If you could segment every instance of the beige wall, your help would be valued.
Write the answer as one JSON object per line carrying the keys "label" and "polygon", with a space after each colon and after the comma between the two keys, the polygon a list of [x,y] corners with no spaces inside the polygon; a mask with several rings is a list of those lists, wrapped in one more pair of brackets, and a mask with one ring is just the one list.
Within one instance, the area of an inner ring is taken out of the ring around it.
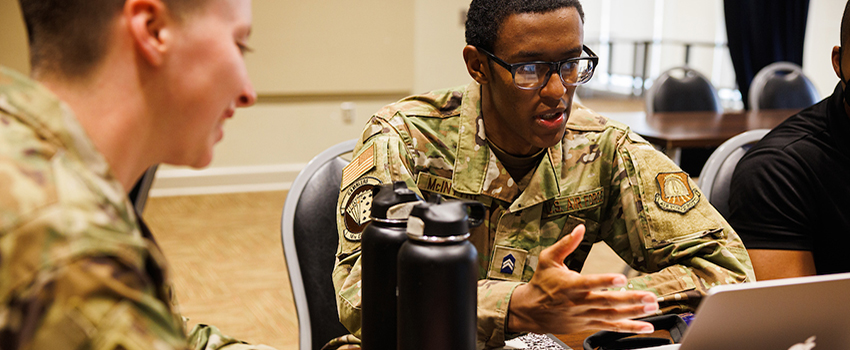
{"label": "beige wall", "polygon": [[462,56],[462,49],[466,45],[464,31],[465,12],[469,5],[470,0],[415,0],[414,37],[414,72],[413,91],[418,93],[453,86],[468,84],[471,80],[464,63]]}
{"label": "beige wall", "polygon": [[803,68],[804,73],[811,78],[815,86],[823,97],[829,96],[839,81],[831,66],[831,53],[833,46],[840,45],[840,24],[846,1],[832,0],[811,0],[809,9],[804,47]]}
{"label": "beige wall", "polygon": [[[216,156],[210,167],[199,171],[163,166],[154,185],[154,195],[285,188],[311,158],[328,147],[342,141],[358,137],[363,125],[372,113],[382,106],[406,95],[443,87],[467,84],[470,80],[462,61],[461,51],[465,43],[461,14],[467,7],[470,0],[364,0],[355,2],[338,0],[254,0],[254,32],[250,43],[257,51],[247,56],[249,71],[260,95],[258,105],[241,111],[226,125],[224,140],[216,147]],[[805,56],[805,68],[813,77],[822,94],[828,94],[837,81],[828,65],[828,50],[837,40],[842,5],[835,1],[812,0]],[[0,0],[0,64],[24,71],[28,70],[25,32],[15,0]],[[584,0],[586,11],[599,11],[600,0]],[[595,15],[588,12],[589,21],[588,36],[598,31],[592,22]],[[343,103],[353,110],[349,115],[343,112]],[[630,23],[651,28],[652,23]],[[632,25],[622,30],[636,30]]]}
{"label": "beige wall", "polygon": [[[260,94],[260,102],[254,107],[239,111],[234,119],[226,125],[224,140],[217,146],[215,159],[209,168],[199,172],[164,167],[155,185],[154,195],[193,193],[197,191],[220,191],[285,188],[312,157],[336,143],[358,137],[371,114],[383,106],[410,94],[444,87],[468,84],[470,80],[462,60],[461,51],[465,43],[461,14],[468,6],[469,0],[409,0],[388,2],[380,0],[359,5],[371,7],[370,11],[359,10],[360,26],[337,15],[322,15],[329,5],[308,7],[315,13],[295,16],[312,16],[312,21],[288,22],[279,18],[290,18],[285,2],[254,0],[254,29],[251,42],[257,52],[248,55],[249,70]],[[314,81],[304,74],[290,80],[279,61],[288,56],[297,57],[286,62],[311,63],[300,70],[315,67],[330,70],[319,74],[324,78]],[[323,87],[315,83],[337,82],[327,76],[329,71],[346,83],[344,88]],[[345,102],[354,108],[353,118],[345,119],[342,107]],[[349,33],[356,30],[367,32],[358,36]],[[329,58],[340,62],[341,66],[335,66]],[[361,73],[372,74],[370,79]],[[360,62],[352,66],[348,61]]]}
{"label": "beige wall", "polygon": [[29,68],[28,53],[26,32],[24,24],[20,14],[20,8],[17,0],[0,0],[0,64],[24,73],[29,73]]}
{"label": "beige wall", "polygon": [[409,91],[412,85],[413,15],[413,1],[360,0],[356,1],[332,0],[288,1],[272,0],[253,0],[253,29],[250,44],[256,51],[245,58],[257,92],[264,95],[326,95],[344,93],[380,93]]}

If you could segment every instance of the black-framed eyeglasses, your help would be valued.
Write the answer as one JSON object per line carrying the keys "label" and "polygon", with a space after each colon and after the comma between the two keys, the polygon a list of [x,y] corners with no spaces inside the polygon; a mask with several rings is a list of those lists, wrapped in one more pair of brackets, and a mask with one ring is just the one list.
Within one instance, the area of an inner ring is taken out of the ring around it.
{"label": "black-framed eyeglasses", "polygon": [[495,62],[511,72],[514,83],[518,88],[528,90],[537,89],[546,85],[553,72],[558,71],[560,79],[565,86],[575,86],[583,84],[590,80],[598,63],[598,57],[588,46],[583,46],[583,51],[587,56],[571,58],[556,62],[538,61],[510,64],[484,49],[478,47],[478,50],[484,53]]}

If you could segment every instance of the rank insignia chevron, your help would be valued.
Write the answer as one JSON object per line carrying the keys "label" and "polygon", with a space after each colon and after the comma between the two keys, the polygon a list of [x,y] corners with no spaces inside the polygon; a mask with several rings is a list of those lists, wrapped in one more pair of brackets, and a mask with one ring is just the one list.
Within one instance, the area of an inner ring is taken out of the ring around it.
{"label": "rank insignia chevron", "polygon": [[513,274],[515,267],[516,262],[516,258],[511,254],[508,254],[503,258],[500,272],[506,274]]}

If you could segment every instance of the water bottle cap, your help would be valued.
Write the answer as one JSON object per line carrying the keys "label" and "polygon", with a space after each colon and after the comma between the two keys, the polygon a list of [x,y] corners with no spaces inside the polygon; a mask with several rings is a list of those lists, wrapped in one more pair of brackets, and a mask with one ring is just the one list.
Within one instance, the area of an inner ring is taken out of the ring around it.
{"label": "water bottle cap", "polygon": [[373,187],[373,196],[370,216],[374,219],[402,219],[404,218],[389,217],[394,215],[390,215],[392,209],[402,203],[413,202],[421,200],[416,193],[409,189],[403,181],[397,181],[391,184],[384,184]]}
{"label": "water bottle cap", "polygon": [[408,234],[414,236],[429,236],[438,237],[461,236],[467,234],[470,228],[480,225],[483,221],[485,209],[482,203],[469,201],[448,201],[441,204],[439,195],[435,195],[427,202],[420,202],[412,209],[408,223]]}

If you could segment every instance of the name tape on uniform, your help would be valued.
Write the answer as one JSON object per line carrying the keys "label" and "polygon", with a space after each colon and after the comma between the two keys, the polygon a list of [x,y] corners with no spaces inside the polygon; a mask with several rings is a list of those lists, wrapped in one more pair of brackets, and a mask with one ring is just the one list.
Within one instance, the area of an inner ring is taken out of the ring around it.
{"label": "name tape on uniform", "polygon": [[420,190],[440,194],[446,197],[457,199],[475,200],[481,202],[486,206],[490,205],[489,197],[479,196],[458,192],[452,188],[452,180],[447,178],[442,177],[423,172],[418,175],[417,186]]}
{"label": "name tape on uniform", "polygon": [[577,194],[574,194],[559,198],[557,198],[550,202],[544,204],[543,211],[543,217],[545,218],[574,212],[592,208],[601,205],[604,200],[604,195],[602,187],[593,190]]}

